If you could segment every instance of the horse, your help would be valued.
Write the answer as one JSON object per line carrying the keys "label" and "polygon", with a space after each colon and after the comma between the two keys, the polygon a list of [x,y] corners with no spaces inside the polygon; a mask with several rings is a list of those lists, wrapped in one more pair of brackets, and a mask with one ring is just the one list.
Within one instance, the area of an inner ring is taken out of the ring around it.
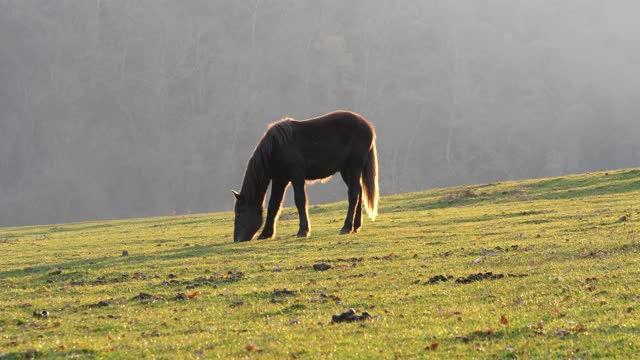
{"label": "horse", "polygon": [[375,140],[376,135],[372,124],[362,116],[350,111],[336,111],[318,117],[302,120],[284,118],[269,125],[264,135],[257,145],[247,165],[240,192],[231,190],[235,197],[234,210],[234,242],[251,241],[262,225],[265,199],[268,186],[271,181],[271,192],[265,225],[257,239],[268,239],[275,236],[277,220],[279,216],[286,188],[291,182],[294,192],[294,198],[299,217],[299,227],[297,237],[310,237],[310,224],[307,209],[306,181],[326,179],[339,172],[348,188],[348,210],[340,234],[348,234],[358,232],[362,225],[362,205],[373,222],[377,216],[379,199],[377,153]]}

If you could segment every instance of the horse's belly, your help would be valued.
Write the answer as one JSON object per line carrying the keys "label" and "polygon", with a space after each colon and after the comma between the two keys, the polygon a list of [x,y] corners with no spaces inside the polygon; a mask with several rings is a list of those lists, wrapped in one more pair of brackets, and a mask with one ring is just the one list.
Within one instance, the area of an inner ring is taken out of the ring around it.
{"label": "horse's belly", "polygon": [[343,168],[346,160],[346,154],[349,152],[345,149],[341,148],[340,144],[334,144],[330,143],[326,144],[316,144],[317,147],[312,149],[304,149],[302,152],[305,170],[305,179],[312,180],[323,179],[332,176]]}
{"label": "horse's belly", "polygon": [[305,172],[305,178],[308,180],[319,180],[331,177],[334,174],[339,170],[336,168],[330,167],[332,168],[307,168]]}

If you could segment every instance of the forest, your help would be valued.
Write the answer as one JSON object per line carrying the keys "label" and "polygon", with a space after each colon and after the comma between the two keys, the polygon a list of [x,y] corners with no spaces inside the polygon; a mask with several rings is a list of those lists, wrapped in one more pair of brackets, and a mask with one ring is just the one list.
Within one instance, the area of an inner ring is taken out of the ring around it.
{"label": "forest", "polygon": [[[640,165],[640,129],[637,118],[640,108],[640,44],[638,40],[640,3],[633,1],[573,0],[561,1],[483,0],[447,1],[440,0],[391,2],[379,0],[327,1],[269,0],[233,1],[20,1],[0,0],[0,226],[222,211],[232,209],[233,197],[229,190],[239,188],[246,163],[268,124],[286,116],[302,120],[338,109],[356,110],[376,126],[382,195],[432,188],[551,176]],[[346,188],[338,176],[327,184],[308,187],[311,205],[346,199]]]}

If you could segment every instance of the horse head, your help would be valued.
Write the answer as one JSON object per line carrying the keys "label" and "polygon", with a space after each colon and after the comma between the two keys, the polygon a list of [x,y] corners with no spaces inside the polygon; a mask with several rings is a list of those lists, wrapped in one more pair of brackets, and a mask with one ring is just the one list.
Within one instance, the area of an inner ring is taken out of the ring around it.
{"label": "horse head", "polygon": [[234,242],[242,242],[251,240],[261,227],[263,218],[263,209],[261,205],[255,205],[249,204],[243,196],[243,195],[235,191],[232,191],[236,199],[234,207],[235,218],[234,223]]}

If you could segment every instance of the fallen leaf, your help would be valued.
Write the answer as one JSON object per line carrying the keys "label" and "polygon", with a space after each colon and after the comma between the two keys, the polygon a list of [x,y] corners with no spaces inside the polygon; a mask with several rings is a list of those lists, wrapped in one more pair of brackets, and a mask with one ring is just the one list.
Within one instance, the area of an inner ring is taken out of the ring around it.
{"label": "fallen leaf", "polygon": [[199,292],[197,291],[195,291],[191,293],[186,296],[190,299],[192,299],[199,295]]}
{"label": "fallen leaf", "polygon": [[505,315],[502,315],[501,318],[501,323],[504,325],[508,325],[509,323],[509,322]]}
{"label": "fallen leaf", "polygon": [[249,344],[244,348],[248,351],[251,352],[255,350],[255,345],[251,344]]}
{"label": "fallen leaf", "polygon": [[486,331],[488,335],[490,335],[494,334],[494,330],[491,328],[487,328],[487,331]]}
{"label": "fallen leaf", "polygon": [[433,351],[437,349],[439,347],[439,343],[435,342],[432,343],[426,348]]}

